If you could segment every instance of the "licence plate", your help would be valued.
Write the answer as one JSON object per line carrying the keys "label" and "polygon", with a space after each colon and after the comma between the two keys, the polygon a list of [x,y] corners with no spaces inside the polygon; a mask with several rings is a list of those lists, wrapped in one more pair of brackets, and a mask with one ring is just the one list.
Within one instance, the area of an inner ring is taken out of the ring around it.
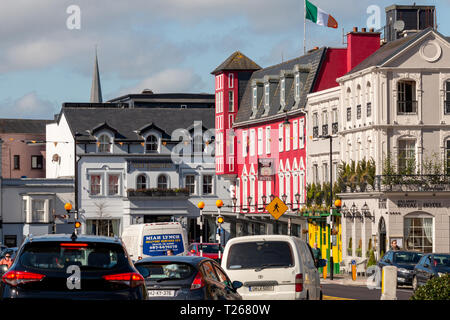
{"label": "licence plate", "polygon": [[175,294],[175,290],[148,290],[148,295],[154,297],[162,296],[165,297],[173,297]]}
{"label": "licence plate", "polygon": [[274,286],[250,286],[249,289],[249,291],[255,292],[256,291],[274,291]]}

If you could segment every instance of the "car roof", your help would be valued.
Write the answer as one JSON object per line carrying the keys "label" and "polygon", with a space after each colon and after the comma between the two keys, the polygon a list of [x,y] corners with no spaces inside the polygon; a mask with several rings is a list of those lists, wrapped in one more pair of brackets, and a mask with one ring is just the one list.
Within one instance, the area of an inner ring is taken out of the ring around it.
{"label": "car roof", "polygon": [[196,265],[204,260],[215,261],[211,259],[206,257],[192,256],[154,256],[152,257],[147,257],[137,261],[135,261],[135,265],[138,264],[149,262],[163,261],[174,262],[188,263],[189,264]]}
{"label": "car roof", "polygon": [[199,242],[194,242],[190,244],[192,244],[192,245],[196,244],[207,245],[219,245],[219,243],[213,243]]}
{"label": "car roof", "polygon": [[49,234],[36,236],[31,235],[25,239],[28,242],[47,242],[51,241],[60,242],[67,241],[74,242],[72,241],[81,242],[92,242],[115,243],[121,243],[121,239],[117,237],[96,236],[94,235],[78,235],[74,241],[72,238],[72,234]]}
{"label": "car roof", "polygon": [[288,241],[292,239],[302,240],[303,239],[297,237],[286,235],[253,235],[249,236],[246,236],[236,237],[229,240],[227,244],[230,242],[242,242],[261,241],[268,240],[275,241],[279,240],[284,241]]}

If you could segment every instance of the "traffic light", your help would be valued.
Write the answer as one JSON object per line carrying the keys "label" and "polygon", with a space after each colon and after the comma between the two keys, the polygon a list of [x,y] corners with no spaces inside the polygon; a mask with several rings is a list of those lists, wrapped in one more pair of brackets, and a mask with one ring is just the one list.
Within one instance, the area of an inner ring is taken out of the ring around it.
{"label": "traffic light", "polygon": [[216,220],[216,221],[219,226],[224,222],[224,218],[222,216],[218,216]]}
{"label": "traffic light", "polygon": [[81,222],[77,221],[75,221],[75,228],[77,229],[81,227]]}

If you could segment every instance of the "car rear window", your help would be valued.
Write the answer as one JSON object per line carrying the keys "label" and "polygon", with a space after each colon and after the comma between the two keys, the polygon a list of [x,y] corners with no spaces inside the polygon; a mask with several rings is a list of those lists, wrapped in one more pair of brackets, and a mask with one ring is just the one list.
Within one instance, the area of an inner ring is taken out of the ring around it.
{"label": "car rear window", "polygon": [[[199,249],[198,250],[202,249],[203,253],[213,254],[217,254],[219,251],[219,245],[210,244],[206,245],[205,244],[203,245],[199,245]],[[221,247],[220,246],[220,251],[223,252],[223,248]]]}
{"label": "car rear window", "polygon": [[192,266],[188,264],[179,262],[155,262],[153,263],[143,263],[135,265],[140,274],[146,279],[149,280],[161,281],[166,280],[177,280],[188,279],[192,277],[197,270]]}
{"label": "car rear window", "polygon": [[436,266],[441,266],[450,267],[450,255],[434,255],[433,257],[435,265]]}
{"label": "car rear window", "polygon": [[284,241],[262,241],[260,242],[246,242],[233,244],[230,248],[227,261],[227,269],[244,269],[261,268],[290,267],[294,265],[291,247],[289,243]]}
{"label": "car rear window", "polygon": [[80,243],[38,242],[26,244],[23,251],[20,256],[19,262],[22,266],[39,269],[54,270],[63,270],[70,265],[76,265],[80,266],[81,270],[108,270],[122,267],[129,263],[122,246],[120,244],[106,243],[96,243],[90,242]]}

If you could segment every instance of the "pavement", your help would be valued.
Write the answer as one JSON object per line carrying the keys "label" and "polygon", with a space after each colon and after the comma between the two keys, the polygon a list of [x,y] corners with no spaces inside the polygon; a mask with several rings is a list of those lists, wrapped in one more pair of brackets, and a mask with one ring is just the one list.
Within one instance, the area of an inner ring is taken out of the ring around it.
{"label": "pavement", "polygon": [[364,276],[357,276],[355,280],[353,280],[351,274],[334,274],[333,276],[333,280],[331,280],[328,274],[326,279],[324,279],[321,275],[320,282],[322,284],[334,284],[345,285],[358,286],[362,286],[366,287],[368,283],[368,281],[367,283],[368,278]]}

